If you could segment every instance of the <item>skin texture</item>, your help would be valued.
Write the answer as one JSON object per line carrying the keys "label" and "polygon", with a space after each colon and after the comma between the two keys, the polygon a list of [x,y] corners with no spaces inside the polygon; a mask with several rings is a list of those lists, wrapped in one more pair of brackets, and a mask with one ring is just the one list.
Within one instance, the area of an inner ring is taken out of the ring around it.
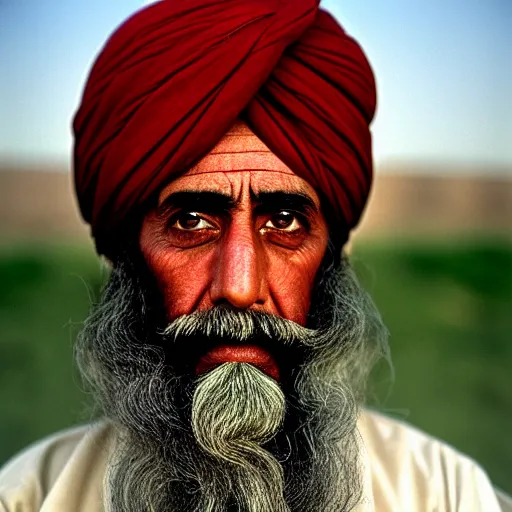
{"label": "skin texture", "polygon": [[[321,211],[319,197],[310,185],[291,171],[218,171],[205,173],[192,170],[168,185],[160,194],[157,206],[145,216],[140,233],[140,247],[148,265],[155,276],[163,297],[169,322],[180,316],[224,304],[240,309],[252,309],[274,314],[304,326],[310,305],[312,287],[327,246],[328,234],[327,224]],[[264,356],[255,352],[243,357],[240,347],[232,349],[231,358],[223,345],[217,353],[209,353],[200,365],[206,370],[208,360],[253,361],[256,365]],[[276,378],[279,372],[269,363],[266,372]],[[220,205],[216,195],[212,202],[208,195],[197,195],[206,192],[221,194]],[[283,200],[271,193],[284,193]]]}

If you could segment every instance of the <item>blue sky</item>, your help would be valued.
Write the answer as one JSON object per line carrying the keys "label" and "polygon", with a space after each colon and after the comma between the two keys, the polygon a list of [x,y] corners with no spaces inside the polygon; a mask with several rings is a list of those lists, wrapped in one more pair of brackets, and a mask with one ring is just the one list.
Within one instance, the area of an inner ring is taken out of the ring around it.
{"label": "blue sky", "polygon": [[[324,0],[321,5],[332,12],[346,29],[359,40],[369,57],[376,73],[379,93],[378,114],[373,126],[375,159],[378,163],[389,161],[435,161],[465,164],[491,164],[512,168],[512,2],[507,0]],[[70,120],[78,103],[85,78],[94,56],[115,26],[144,4],[143,0],[0,0],[0,160],[68,160],[72,144]]]}

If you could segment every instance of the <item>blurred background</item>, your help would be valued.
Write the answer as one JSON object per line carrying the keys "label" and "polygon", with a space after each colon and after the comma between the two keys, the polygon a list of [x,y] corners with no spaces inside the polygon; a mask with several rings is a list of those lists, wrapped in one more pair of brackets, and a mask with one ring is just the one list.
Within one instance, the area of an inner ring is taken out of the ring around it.
{"label": "blurred background", "polygon": [[[327,0],[322,2],[361,43],[375,68],[379,92],[379,106],[374,128],[376,179],[368,209],[350,244],[352,259],[363,282],[374,297],[389,328],[395,379],[382,367],[375,374],[375,391],[369,398],[375,406],[446,441],[473,457],[487,470],[495,484],[512,494],[512,446],[506,438],[512,431],[512,65],[512,3],[508,0],[356,0]],[[70,174],[71,122],[90,63],[112,29],[144,2],[133,0],[23,0],[0,0],[0,309],[0,465],[27,444],[64,427],[87,421],[79,380],[73,368],[72,343],[108,272],[96,257],[87,232],[76,211]]]}

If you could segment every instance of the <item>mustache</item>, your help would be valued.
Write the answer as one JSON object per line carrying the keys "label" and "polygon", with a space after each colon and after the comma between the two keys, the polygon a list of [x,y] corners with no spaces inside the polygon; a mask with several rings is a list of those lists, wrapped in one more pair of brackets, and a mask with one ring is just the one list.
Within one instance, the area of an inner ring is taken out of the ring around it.
{"label": "mustache", "polygon": [[289,345],[300,343],[310,344],[317,331],[302,326],[294,322],[275,315],[260,311],[252,310],[240,310],[226,306],[217,306],[208,310],[200,311],[178,317],[166,327],[162,334],[168,341],[176,341],[181,338],[187,338],[201,336],[212,338],[221,338],[225,341],[231,339],[236,342],[249,342],[259,338],[264,337]]}
{"label": "mustache", "polygon": [[169,355],[170,363],[180,369],[191,371],[201,356],[205,354],[211,349],[221,344],[255,344],[272,354],[281,368],[291,368],[296,364],[303,361],[309,348],[314,347],[317,332],[294,322],[269,313],[253,310],[241,310],[226,306],[217,306],[208,310],[200,311],[178,317],[167,326],[161,334],[164,344]]}

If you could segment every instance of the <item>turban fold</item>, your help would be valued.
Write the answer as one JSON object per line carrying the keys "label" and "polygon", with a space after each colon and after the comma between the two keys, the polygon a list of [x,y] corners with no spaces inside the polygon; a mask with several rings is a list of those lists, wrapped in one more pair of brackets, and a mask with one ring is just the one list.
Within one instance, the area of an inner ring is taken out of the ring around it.
{"label": "turban fold", "polygon": [[74,173],[76,190],[82,216],[91,226],[93,237],[108,237],[136,212],[142,212],[149,199],[173,179],[186,171],[207,154],[240,117],[285,164],[319,191],[328,202],[336,219],[348,230],[357,223],[368,197],[372,176],[371,136],[369,126],[375,112],[376,94],[373,73],[361,48],[315,0],[163,0],[139,11],[118,28],[104,46],[93,67],[85,87],[81,104],[74,120]]}

